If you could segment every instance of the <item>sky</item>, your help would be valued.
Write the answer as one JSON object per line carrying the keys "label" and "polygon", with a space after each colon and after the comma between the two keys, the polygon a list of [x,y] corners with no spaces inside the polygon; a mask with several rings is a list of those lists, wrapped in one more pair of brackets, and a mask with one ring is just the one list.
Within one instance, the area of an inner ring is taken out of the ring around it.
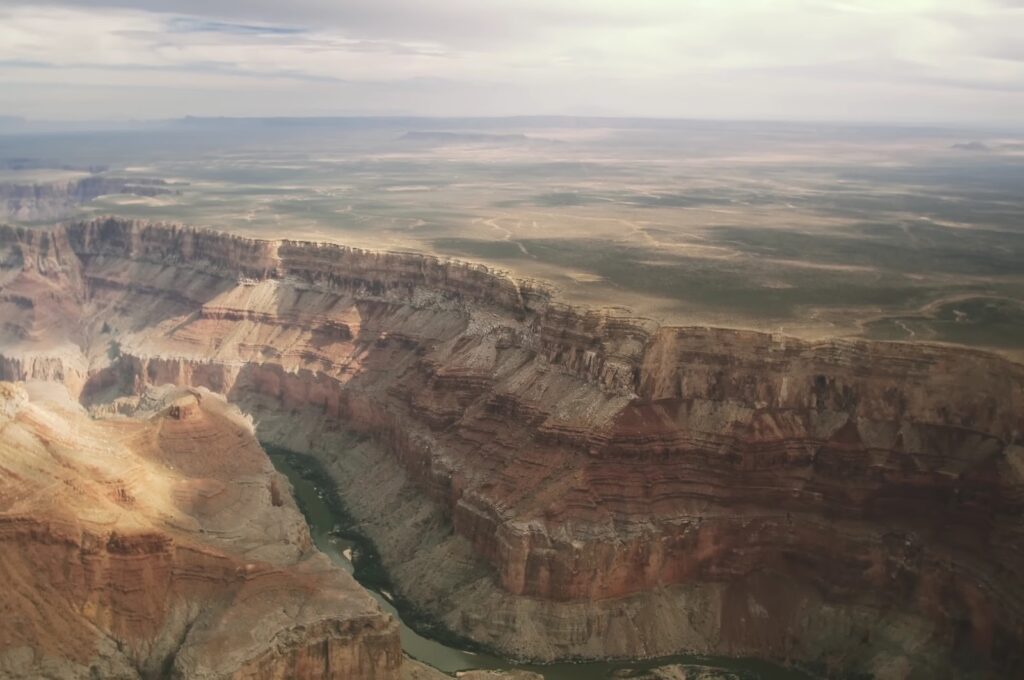
{"label": "sky", "polygon": [[205,116],[423,115],[428,116],[576,115],[708,118],[1020,124],[1024,119],[1024,0],[67,0],[60,2],[0,0],[0,115],[63,120],[142,119]]}

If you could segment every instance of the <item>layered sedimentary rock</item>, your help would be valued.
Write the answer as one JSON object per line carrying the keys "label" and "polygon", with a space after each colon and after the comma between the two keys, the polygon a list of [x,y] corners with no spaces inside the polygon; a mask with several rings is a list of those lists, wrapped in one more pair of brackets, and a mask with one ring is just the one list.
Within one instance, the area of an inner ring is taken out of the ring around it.
{"label": "layered sedimentary rock", "polygon": [[87,403],[101,403],[163,383],[202,386],[224,394],[258,417],[261,437],[315,454],[333,471],[352,511],[363,517],[405,599],[454,631],[506,652],[534,658],[648,656],[687,651],[764,656],[892,677],[1021,673],[1024,636],[1024,489],[1024,366],[979,351],[929,345],[836,340],[814,343],[773,335],[720,329],[663,327],[620,310],[584,310],[560,304],[545,287],[467,264],[410,254],[379,253],[326,244],[253,240],[181,227],[106,219],[43,231],[0,231],[0,370],[5,378],[60,380]]}
{"label": "layered sedimentary rock", "polygon": [[108,194],[129,194],[148,197],[170,194],[171,190],[163,180],[146,178],[118,178],[93,174],[75,179],[47,182],[0,182],[0,218],[20,220],[38,220],[55,219],[70,214],[76,206]]}
{"label": "layered sedimentary rock", "polygon": [[312,547],[307,528],[290,495],[287,480],[275,472],[253,436],[251,423],[209,391],[178,388],[155,391],[105,407],[112,416],[94,420],[76,403],[40,384],[0,383],[0,579],[0,677],[105,678],[357,678],[397,680],[402,661],[397,626],[353,580]]}

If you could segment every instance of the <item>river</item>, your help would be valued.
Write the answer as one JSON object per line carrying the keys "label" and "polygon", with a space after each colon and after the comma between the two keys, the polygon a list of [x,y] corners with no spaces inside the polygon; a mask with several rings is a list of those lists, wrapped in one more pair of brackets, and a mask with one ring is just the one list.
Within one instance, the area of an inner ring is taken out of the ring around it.
{"label": "river", "polygon": [[638,671],[671,664],[688,664],[708,666],[730,672],[741,680],[807,680],[812,677],[802,672],[760,660],[689,656],[676,656],[644,661],[609,661],[547,664],[541,665],[520,663],[482,652],[467,651],[421,634],[408,625],[411,618],[396,607],[385,578],[367,578],[365,572],[374,570],[354,567],[362,559],[373,559],[375,555],[372,547],[352,529],[352,522],[342,509],[321,466],[315,459],[271,446],[265,446],[275,467],[290,480],[298,504],[308,523],[313,541],[331,560],[354,576],[380,604],[400,622],[402,647],[407,655],[449,674],[470,669],[526,670],[541,674],[547,680],[597,680],[605,678],[628,676],[627,670]]}

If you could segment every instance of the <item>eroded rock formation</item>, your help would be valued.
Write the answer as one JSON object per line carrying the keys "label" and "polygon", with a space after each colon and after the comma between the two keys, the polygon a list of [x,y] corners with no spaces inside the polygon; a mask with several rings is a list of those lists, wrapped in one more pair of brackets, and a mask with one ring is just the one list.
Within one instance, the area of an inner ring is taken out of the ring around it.
{"label": "eroded rock formation", "polygon": [[505,652],[538,659],[659,655],[684,651],[761,656],[886,677],[945,677],[1020,672],[1024,669],[1024,522],[1024,367],[984,352],[931,345],[835,340],[815,344],[781,336],[720,329],[663,327],[620,310],[583,310],[560,304],[545,287],[473,266],[412,254],[378,253],[325,244],[253,240],[181,227],[105,219],[44,231],[8,229],[0,232],[0,376],[61,381],[86,403],[101,403],[163,383],[200,386],[226,395],[258,419],[261,437],[317,455],[333,473],[352,512],[363,517],[405,599],[450,629]]}
{"label": "eroded rock formation", "polygon": [[46,386],[2,382],[0,386],[0,550],[0,678],[192,678],[241,679],[340,678],[397,680],[402,660],[396,623],[347,575],[311,546],[308,530],[289,493],[287,480],[276,473],[254,438],[250,422],[206,390],[165,389],[147,392],[142,399],[122,399],[112,410],[132,413],[93,420],[80,406]]}
{"label": "eroded rock formation", "polygon": [[172,191],[164,180],[147,178],[119,178],[93,174],[76,179],[42,182],[0,182],[0,218],[29,221],[55,219],[69,215],[75,207],[104,195],[115,194],[129,194],[149,197],[168,194]]}

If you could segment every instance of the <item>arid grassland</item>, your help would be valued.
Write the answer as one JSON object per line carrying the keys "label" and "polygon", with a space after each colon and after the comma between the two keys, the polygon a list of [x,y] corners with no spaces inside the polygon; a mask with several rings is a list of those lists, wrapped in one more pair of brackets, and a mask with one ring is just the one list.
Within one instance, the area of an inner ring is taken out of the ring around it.
{"label": "arid grassland", "polygon": [[[183,222],[264,237],[301,237],[383,249],[421,251],[487,263],[553,283],[567,299],[599,305],[625,305],[665,322],[761,329],[812,338],[836,335],[959,343],[1024,357],[1024,140],[1010,133],[932,129],[583,119],[238,121],[192,119],[138,131],[0,137],[1,185],[65,183],[97,173],[129,182],[166,181],[160,189],[84,197],[74,211]],[[42,210],[35,220],[23,210],[17,222],[50,222],[54,210]]]}

